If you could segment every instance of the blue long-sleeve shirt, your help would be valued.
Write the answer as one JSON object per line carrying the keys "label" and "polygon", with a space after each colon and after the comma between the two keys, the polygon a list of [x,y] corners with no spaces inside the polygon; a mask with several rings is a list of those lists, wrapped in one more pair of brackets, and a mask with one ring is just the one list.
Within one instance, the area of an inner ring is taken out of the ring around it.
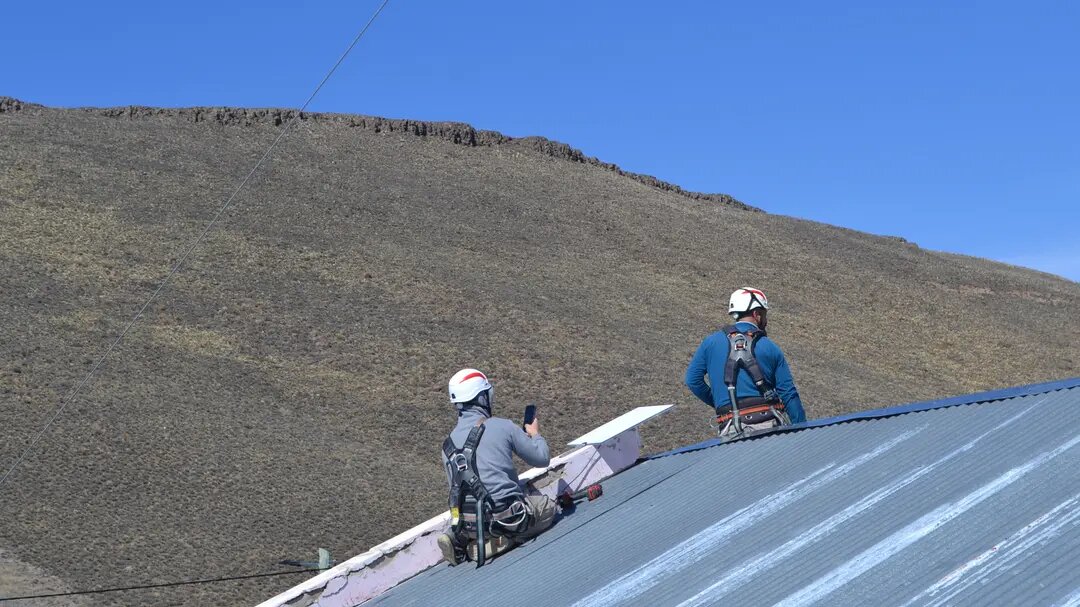
{"label": "blue long-sleeve shirt", "polygon": [[[730,346],[728,336],[721,330],[705,338],[694,355],[686,371],[685,384],[699,399],[714,408],[729,404],[727,388],[722,384]],[[805,422],[805,413],[786,360],[781,350],[768,336],[758,339],[754,353],[764,376],[775,388],[783,403],[786,411],[793,423]],[[736,377],[736,394],[737,398],[756,397],[761,395],[747,372],[740,368]],[[738,322],[735,327],[744,331],[757,328],[753,322]],[[710,383],[718,388],[713,390]],[[704,379],[708,375],[709,383]]]}

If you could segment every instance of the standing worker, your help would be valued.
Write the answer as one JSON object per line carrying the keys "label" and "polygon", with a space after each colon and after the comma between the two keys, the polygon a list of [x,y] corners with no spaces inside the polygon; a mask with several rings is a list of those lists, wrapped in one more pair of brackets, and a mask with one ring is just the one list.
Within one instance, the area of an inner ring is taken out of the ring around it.
{"label": "standing worker", "polygon": [[[779,347],[766,334],[768,303],[764,292],[753,288],[737,289],[729,298],[729,313],[736,322],[705,338],[694,355],[686,371],[685,383],[694,395],[716,410],[721,435],[737,436],[748,430],[761,430],[805,421],[805,414],[787,362]],[[704,381],[707,374],[710,382]]]}
{"label": "standing worker", "polygon": [[449,395],[458,410],[458,422],[443,444],[443,463],[446,468],[450,491],[451,529],[436,539],[443,557],[453,566],[468,558],[478,563],[534,536],[550,527],[556,513],[556,503],[544,495],[525,495],[515,469],[512,456],[516,454],[528,464],[537,467],[548,466],[550,459],[548,444],[539,433],[538,419],[534,419],[523,426],[504,418],[492,417],[493,388],[487,377],[477,369],[465,368],[453,375],[449,382]]}

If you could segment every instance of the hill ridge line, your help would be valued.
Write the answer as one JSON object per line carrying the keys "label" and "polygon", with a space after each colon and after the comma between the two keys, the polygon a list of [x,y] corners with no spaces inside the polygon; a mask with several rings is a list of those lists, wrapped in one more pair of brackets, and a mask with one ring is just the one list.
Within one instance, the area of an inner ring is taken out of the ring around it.
{"label": "hill ridge line", "polygon": [[[716,202],[735,209],[764,213],[762,209],[747,204],[727,194],[694,192],[650,175],[624,170],[614,163],[609,163],[587,155],[570,145],[540,136],[512,137],[493,130],[478,129],[466,123],[449,121],[427,121],[335,113],[301,112],[298,119],[329,123],[338,123],[376,133],[393,133],[408,134],[423,138],[434,138],[469,147],[515,146],[557,159],[602,168],[659,190],[677,194],[691,199]],[[295,116],[297,110],[274,108],[190,107],[186,108],[162,108],[136,105],[101,108],[91,107],[69,108],[54,108],[0,95],[0,114],[27,111],[55,110],[84,112],[115,118],[176,117],[195,123],[210,122],[226,126],[245,126],[270,123],[278,127]]]}

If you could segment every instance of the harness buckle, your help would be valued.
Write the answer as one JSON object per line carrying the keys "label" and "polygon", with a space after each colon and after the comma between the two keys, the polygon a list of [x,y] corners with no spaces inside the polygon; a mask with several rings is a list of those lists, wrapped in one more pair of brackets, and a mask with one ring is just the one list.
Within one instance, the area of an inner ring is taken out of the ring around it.
{"label": "harness buckle", "polygon": [[454,455],[452,462],[451,462],[459,473],[466,471],[468,468],[468,463],[467,459],[463,454],[459,453]]}
{"label": "harness buckle", "polygon": [[747,342],[746,337],[740,334],[735,334],[737,335],[733,335],[732,342],[735,350],[743,351],[747,349]]}

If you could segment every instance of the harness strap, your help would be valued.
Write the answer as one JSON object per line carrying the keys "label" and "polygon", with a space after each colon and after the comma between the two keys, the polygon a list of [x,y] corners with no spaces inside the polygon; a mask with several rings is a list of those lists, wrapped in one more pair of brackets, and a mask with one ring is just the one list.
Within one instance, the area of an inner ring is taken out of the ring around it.
{"label": "harness strap", "polygon": [[[513,502],[505,509],[499,512],[488,513],[491,520],[491,524],[497,524],[502,527],[504,532],[511,534],[518,531],[524,526],[531,514],[527,503],[522,499],[518,499]],[[477,513],[464,513],[463,520],[468,523],[472,523],[477,521]]]}
{"label": "harness strap", "polygon": [[[474,453],[483,434],[486,418],[478,421],[476,425],[470,432],[463,446],[460,451],[468,451]],[[449,461],[455,452],[459,451],[450,436],[447,436],[443,443],[442,448],[444,454]]]}
{"label": "harness strap", "polygon": [[[782,403],[771,405],[762,405],[739,409],[740,416],[744,417],[756,414],[774,411],[784,411],[784,407]],[[719,415],[716,419],[719,424],[724,424],[732,419],[734,415],[729,408],[729,412]]]}
{"label": "harness strap", "polygon": [[[724,382],[727,387],[729,403],[726,407],[717,407],[718,420],[731,420],[736,433],[741,433],[741,423],[759,423],[773,417],[779,420],[783,419],[782,405],[773,385],[765,377],[757,360],[755,352],[757,341],[767,335],[764,330],[756,327],[743,331],[735,325],[729,325],[723,329],[729,340],[729,350],[724,372]],[[749,398],[738,398],[736,394],[736,382],[740,368],[747,372],[761,396]],[[770,405],[764,412],[753,407],[762,404]],[[753,411],[742,411],[747,406]],[[775,405],[781,405],[779,411]]]}
{"label": "harness strap", "polygon": [[[777,397],[746,397],[738,399],[738,407],[740,412],[744,412],[749,408],[759,407],[760,405],[771,406],[778,409],[783,409],[783,402]],[[715,409],[717,415],[724,415],[732,412],[733,407],[730,404],[717,407]]]}
{"label": "harness strap", "polygon": [[[443,442],[443,451],[447,458],[447,469],[451,479],[449,497],[453,535],[457,535],[465,528],[474,530],[476,534],[477,550],[476,557],[477,567],[483,566],[486,559],[485,549],[486,537],[491,523],[486,520],[495,506],[479,475],[476,465],[476,451],[484,432],[486,418],[481,418],[470,431],[461,449],[455,449],[451,436]],[[525,515],[519,519],[522,523],[527,522],[528,513],[526,509]],[[472,512],[461,513],[465,506],[473,508]],[[494,518],[501,525],[509,524]]]}
{"label": "harness strap", "polygon": [[447,459],[446,465],[451,480],[448,500],[451,513],[451,522],[454,529],[459,530],[463,522],[461,512],[469,496],[474,500],[478,511],[490,506],[490,499],[476,469],[476,450],[485,430],[484,422],[482,418],[470,432],[462,448],[457,450],[450,436],[445,439],[443,445],[443,452]]}
{"label": "harness strap", "polygon": [[453,454],[456,449],[454,444],[451,438],[447,436],[442,445],[442,449],[445,456],[449,459]]}
{"label": "harness strap", "polygon": [[764,375],[756,358],[755,352],[757,341],[768,334],[762,329],[751,329],[744,332],[735,325],[731,325],[723,329],[729,340],[729,352],[728,359],[725,365],[724,380],[725,385],[735,385],[737,373],[740,368],[746,370],[756,387],[764,394],[773,388]]}

